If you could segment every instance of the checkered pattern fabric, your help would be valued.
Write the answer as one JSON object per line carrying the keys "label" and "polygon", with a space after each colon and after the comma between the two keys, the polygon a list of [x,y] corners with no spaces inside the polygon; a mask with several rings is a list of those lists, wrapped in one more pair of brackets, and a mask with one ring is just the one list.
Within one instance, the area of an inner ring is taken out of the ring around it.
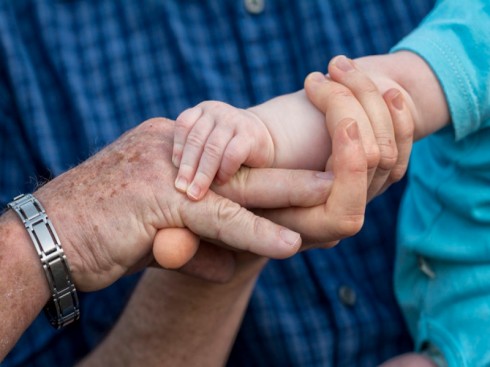
{"label": "checkered pattern fabric", "polygon": [[[18,193],[31,191],[41,182],[64,172],[145,119],[156,116],[176,117],[182,110],[206,99],[222,100],[238,107],[246,107],[301,88],[305,75],[314,70],[326,70],[327,61],[339,53],[352,57],[386,52],[416,25],[433,6],[434,0],[306,0],[265,0],[264,12],[257,14],[248,13],[243,1],[215,0],[117,0],[17,0],[0,2],[0,204],[4,205]],[[373,366],[392,355],[410,348],[410,342],[394,300],[391,281],[394,246],[394,223],[402,185],[370,204],[363,232],[332,250],[306,252],[286,261],[273,261],[267,266],[259,280],[230,358],[229,366]],[[52,330],[42,314],[26,332],[1,366],[70,366],[85,355],[104,337],[122,309],[139,277],[133,276],[122,280],[106,290],[81,296],[82,318],[80,323],[61,331]],[[350,291],[347,301],[340,288]]]}

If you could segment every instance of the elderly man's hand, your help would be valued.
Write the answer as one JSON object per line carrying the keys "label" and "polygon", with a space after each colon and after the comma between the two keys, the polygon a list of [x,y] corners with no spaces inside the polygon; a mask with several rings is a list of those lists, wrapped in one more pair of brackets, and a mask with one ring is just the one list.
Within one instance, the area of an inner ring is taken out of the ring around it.
{"label": "elderly man's hand", "polygon": [[[171,161],[173,122],[165,119],[152,119],[143,123],[129,132],[85,162],[41,187],[36,194],[45,207],[57,230],[72,270],[75,283],[80,290],[88,291],[102,288],[110,284],[126,273],[140,269],[153,262],[152,245],[157,230],[165,228],[187,228],[202,237],[226,244],[237,250],[246,251],[269,257],[282,258],[290,256],[297,252],[302,243],[299,234],[263,218],[256,216],[239,205],[212,192],[199,202],[192,202],[174,188],[176,170]],[[303,193],[292,193],[287,189],[276,192],[275,196],[267,199],[268,203],[276,208],[286,205],[300,205],[307,194],[311,203],[323,201],[329,181],[315,176],[315,172],[306,172],[299,179]]]}
{"label": "elderly man's hand", "polygon": [[[357,123],[352,120],[346,120],[339,123],[334,133],[333,146],[333,172],[320,172],[280,169],[258,169],[243,167],[226,185],[214,185],[212,189],[236,202],[255,210],[261,215],[268,216],[288,226],[296,228],[307,238],[314,242],[318,241],[336,243],[339,239],[357,232],[362,226],[366,204],[367,180],[368,175],[366,155],[361,144]],[[182,270],[188,273],[205,277],[201,263],[210,257],[205,255],[213,250],[209,243],[200,246],[197,237],[182,229],[163,229],[157,235],[154,245],[155,256],[160,265],[174,269],[186,264]],[[226,260],[227,253],[222,249],[214,250],[213,261],[206,270],[213,271],[211,279],[224,281],[233,274],[233,261]],[[315,191],[309,192],[305,190],[309,181],[320,176],[324,181],[323,193],[319,196]],[[213,264],[221,263],[219,274]],[[180,245],[181,252],[173,250]]]}
{"label": "elderly man's hand", "polygon": [[[331,175],[333,182],[325,192],[325,200],[318,205],[306,201],[308,195],[297,201],[303,205],[289,203],[281,209],[271,203],[280,195],[287,195],[288,188],[294,187],[293,192],[305,193],[297,183],[299,177],[304,177],[304,172],[285,170],[252,169],[244,168],[226,185],[211,187],[218,193],[246,207],[257,208],[255,212],[301,233],[305,244],[302,248],[334,246],[341,239],[356,234],[363,226],[366,203],[402,177],[406,170],[413,140],[414,120],[398,84],[381,80],[385,84],[378,87],[366,73],[358,69],[354,63],[344,57],[336,57],[329,65],[330,78],[318,73],[313,73],[306,79],[305,86],[306,93],[315,106],[325,114],[329,133],[332,138],[333,152],[327,162],[326,173]],[[175,246],[172,235],[166,237],[162,234],[157,239],[155,245],[163,266],[167,256]],[[198,248],[198,242],[196,237],[186,242],[188,251],[179,253],[178,261],[174,261],[171,267],[176,268],[187,262]],[[196,258],[184,268],[192,273],[196,262],[203,255],[198,250]],[[175,232],[179,238],[179,233],[190,239],[191,233]],[[226,254],[222,253],[216,259],[222,259]],[[220,266],[223,271],[232,267]]]}

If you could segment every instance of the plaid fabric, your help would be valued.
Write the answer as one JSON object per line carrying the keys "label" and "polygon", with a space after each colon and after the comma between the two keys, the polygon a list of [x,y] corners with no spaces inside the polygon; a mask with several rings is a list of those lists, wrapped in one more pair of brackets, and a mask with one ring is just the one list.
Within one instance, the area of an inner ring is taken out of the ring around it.
{"label": "plaid fabric", "polygon": [[[323,1],[266,0],[264,12],[255,15],[248,13],[242,1],[149,0],[145,1],[17,0],[0,2],[0,204],[4,205],[18,193],[32,191],[39,182],[55,176],[80,162],[139,122],[154,116],[176,117],[182,110],[203,100],[214,99],[245,107],[300,88],[309,71],[326,69],[327,62],[336,54],[345,54],[351,57],[385,52],[414,27],[433,6],[434,0],[365,0]],[[313,251],[299,255],[290,260],[270,263],[261,276],[230,359],[230,366],[370,366],[411,347],[392,293],[392,271],[395,215],[402,186],[398,186],[369,205],[366,225],[359,235],[328,251]],[[71,366],[92,349],[104,336],[119,314],[137,281],[137,275],[124,279],[108,289],[95,293],[81,295],[82,321],[62,331],[52,330],[42,314],[28,330],[1,366]]]}

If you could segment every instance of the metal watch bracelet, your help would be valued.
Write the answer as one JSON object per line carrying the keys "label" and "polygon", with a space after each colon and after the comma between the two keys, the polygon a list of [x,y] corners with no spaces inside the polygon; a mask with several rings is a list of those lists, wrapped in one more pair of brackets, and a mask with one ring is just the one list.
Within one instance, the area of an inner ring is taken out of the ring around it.
{"label": "metal watch bracelet", "polygon": [[34,196],[30,194],[16,196],[7,206],[14,210],[22,221],[33,243],[42,264],[49,286],[51,294],[51,298],[45,307],[44,310],[52,326],[59,329],[79,319],[80,315],[79,302],[77,292],[72,279],[68,263],[57,234],[42,205]]}

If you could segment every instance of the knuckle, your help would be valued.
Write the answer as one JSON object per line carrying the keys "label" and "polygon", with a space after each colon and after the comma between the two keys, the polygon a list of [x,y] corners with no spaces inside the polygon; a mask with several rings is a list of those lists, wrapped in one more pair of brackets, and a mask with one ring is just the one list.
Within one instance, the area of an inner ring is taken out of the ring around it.
{"label": "knuckle", "polygon": [[150,125],[155,123],[156,124],[166,123],[170,121],[170,120],[164,117],[154,117],[145,121],[144,124],[148,124]]}
{"label": "knuckle", "polygon": [[332,90],[330,94],[330,98],[334,100],[342,100],[354,98],[354,95],[351,90],[346,87],[342,85],[336,85]]}
{"label": "knuckle", "polygon": [[140,124],[137,128],[140,132],[146,133],[150,133],[151,134],[155,132],[154,130],[157,129],[167,126],[166,124],[170,122],[170,120],[166,118],[160,117],[155,117],[150,119],[146,120]]}
{"label": "knuckle", "polygon": [[383,139],[379,139],[380,155],[379,168],[388,170],[391,169],[396,165],[398,157],[398,151],[395,142],[390,138],[385,138]]}
{"label": "knuckle", "polygon": [[187,138],[186,143],[188,145],[195,148],[199,148],[203,146],[204,144],[204,139],[197,133],[193,131],[193,132],[190,133]]}
{"label": "knuckle", "polygon": [[415,131],[415,127],[413,121],[409,121],[411,122],[404,123],[400,123],[396,125],[396,134],[400,141],[412,141],[414,136]]}
{"label": "knuckle", "polygon": [[177,119],[175,126],[175,135],[182,138],[183,136],[184,138],[189,130],[190,130],[191,126],[189,125],[181,124]]}
{"label": "knuckle", "polygon": [[228,104],[224,102],[212,100],[213,101],[209,101],[203,102],[199,105],[203,109],[203,113],[208,113],[216,117],[221,117],[223,118],[229,114],[234,110],[234,108]]}
{"label": "knuckle", "polygon": [[360,93],[364,94],[368,96],[375,96],[380,95],[380,93],[378,89],[374,83],[369,79],[366,76],[366,79],[361,83],[356,91]]}
{"label": "knuckle", "polygon": [[217,215],[219,222],[225,223],[229,223],[236,220],[241,213],[242,207],[238,204],[234,202],[226,200],[220,200],[217,205]]}
{"label": "knuckle", "polygon": [[248,207],[248,200],[247,187],[249,187],[250,177],[250,168],[246,167],[242,167],[233,177],[233,186],[234,184],[233,192],[238,196],[236,197],[230,198],[234,201],[240,203],[244,207]]}
{"label": "knuckle", "polygon": [[405,175],[405,174],[407,170],[407,165],[403,164],[398,164],[394,166],[390,173],[389,180],[392,183],[400,181]]}
{"label": "knuckle", "polygon": [[[235,181],[239,183],[240,185],[240,189],[243,190],[243,184],[240,183],[236,176],[238,176],[237,175],[230,166],[221,166],[218,171],[217,176],[222,182],[227,182],[231,177],[235,177]],[[239,172],[241,171],[236,171]]]}
{"label": "knuckle", "polygon": [[[290,170],[287,172],[287,176],[285,182],[290,183],[295,183],[299,184],[299,179],[298,181],[296,173],[294,170]],[[290,192],[288,192],[287,199],[287,206],[290,207],[295,206],[295,204]],[[296,188],[291,192],[297,193],[302,191],[300,186],[296,190]],[[312,197],[308,194],[307,193],[308,199]]]}
{"label": "knuckle", "polygon": [[358,233],[361,229],[364,223],[364,213],[360,214],[352,214],[346,215],[339,221],[337,229],[338,237],[340,238],[344,238],[352,236]]}
{"label": "knuckle", "polygon": [[375,145],[371,145],[365,148],[366,157],[368,168],[374,168],[378,166],[381,158],[381,154],[379,146]]}
{"label": "knuckle", "polygon": [[[237,224],[246,219],[252,219],[246,217],[246,210],[237,203],[227,200],[220,200],[217,205],[216,209],[217,217],[217,222],[222,224],[217,231],[216,237],[219,241],[226,242],[228,235],[225,231],[227,228],[231,228],[236,226]],[[257,223],[258,218],[254,217],[252,220],[252,227],[256,234],[259,229],[261,223]],[[247,247],[243,250],[248,250],[250,245],[246,245]]]}
{"label": "knuckle", "polygon": [[227,147],[226,153],[227,159],[230,163],[235,164],[233,165],[238,164],[238,165],[242,163],[242,152],[241,148],[244,148],[237,145],[229,145],[231,146]]}
{"label": "knuckle", "polygon": [[175,122],[175,126],[176,128],[185,129],[189,129],[197,120],[202,113],[202,109],[198,106],[191,108],[187,109],[180,114],[177,118]]}
{"label": "knuckle", "polygon": [[222,150],[220,146],[212,142],[208,141],[204,147],[204,153],[205,155],[213,160],[217,160],[221,157],[222,153]]}
{"label": "knuckle", "polygon": [[197,106],[201,107],[204,110],[208,110],[221,109],[224,107],[229,106],[229,105],[223,102],[215,100],[208,100],[210,101],[205,101],[198,104]]}
{"label": "knuckle", "polygon": [[[232,108],[229,106],[230,108],[223,109],[221,112],[223,121],[228,124],[232,124],[236,128],[244,125],[250,128],[250,123],[252,120],[252,114],[247,114],[245,110],[240,109],[236,108]],[[251,137],[251,132],[248,128],[246,130],[242,130],[241,133]]]}

